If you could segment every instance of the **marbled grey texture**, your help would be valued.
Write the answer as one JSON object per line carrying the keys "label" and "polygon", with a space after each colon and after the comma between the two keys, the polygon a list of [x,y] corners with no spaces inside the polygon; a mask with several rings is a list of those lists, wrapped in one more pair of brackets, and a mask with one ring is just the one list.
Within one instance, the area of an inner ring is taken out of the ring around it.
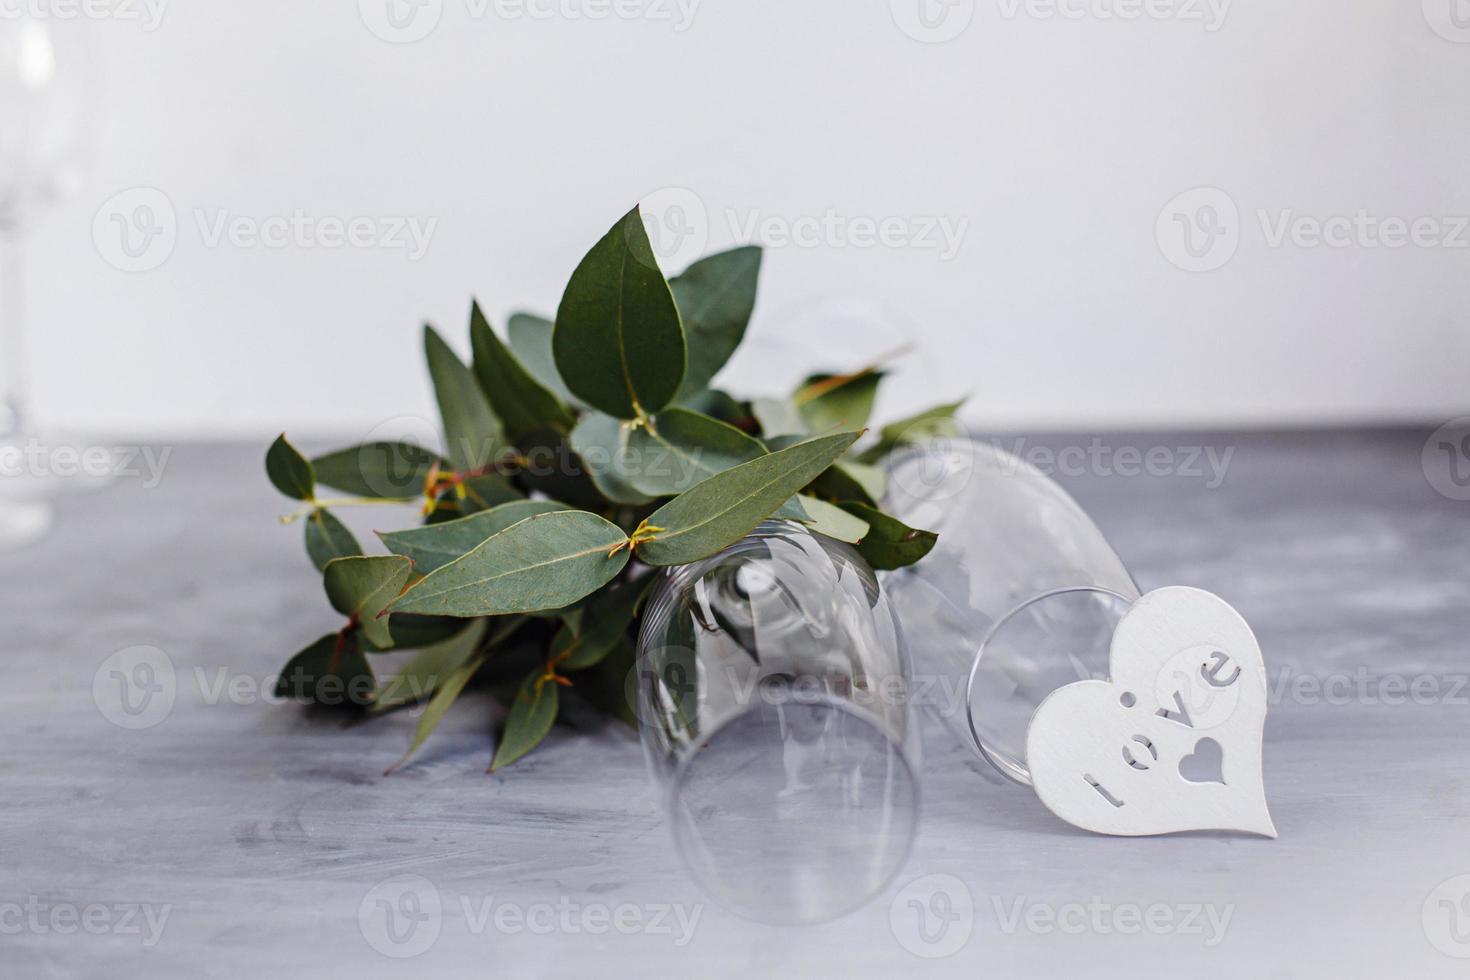
{"label": "marbled grey texture", "polygon": [[[885,976],[919,971],[970,976],[1453,977],[1470,967],[1435,947],[1433,917],[1457,912],[1428,899],[1441,881],[1470,873],[1470,691],[1455,686],[1470,670],[1470,506],[1435,494],[1419,465],[1425,429],[1312,434],[1102,435],[1110,446],[1234,446],[1224,483],[1210,490],[1203,477],[1094,475],[1061,478],[1101,525],[1145,589],[1173,583],[1204,587],[1232,601],[1257,631],[1274,685],[1265,756],[1266,785],[1280,840],[1209,834],[1133,840],[1096,837],[1061,824],[1028,791],[1005,783],[935,725],[927,732],[923,817],[915,850],[894,884],[862,910],[828,925],[795,929],[754,925],[713,906],[681,872],[631,732],[583,716],[514,768],[488,776],[495,709],[477,693],[458,703],[414,763],[388,779],[380,774],[405,749],[415,716],[405,712],[350,728],[291,704],[209,702],[220,680],[262,683],[298,648],[338,624],[300,547],[300,529],[275,522],[290,507],[264,482],[261,446],[177,446],[157,488],[126,480],[100,492],[64,498],[58,528],[43,542],[5,557],[2,722],[9,738],[0,769],[0,974],[8,977],[475,976]],[[135,644],[163,649],[176,667],[178,699],[162,723],[135,732],[112,725],[93,702],[93,676],[110,653]],[[956,875],[974,898],[973,932],[954,956],[928,961],[909,952],[889,921],[900,887],[929,874]],[[376,884],[404,873],[426,877],[443,901],[439,936],[422,954],[397,960],[376,951],[359,926],[359,908]],[[675,905],[698,916],[691,935],[499,928],[485,909]],[[1015,912],[1091,905],[1117,909],[1206,904],[1229,921],[1223,931],[1125,935],[1112,928],[1012,928]],[[101,907],[94,931],[63,932],[27,917],[36,906]],[[1372,693],[1383,674],[1435,684],[1438,694],[1391,705]],[[166,917],[154,943],[141,913],[132,932],[119,923],[127,907]],[[1334,674],[1346,698],[1314,696],[1309,686]],[[393,515],[342,512],[361,533]],[[1051,436],[1026,445],[1086,444],[1092,437]],[[1470,954],[1470,902],[1460,925]]]}

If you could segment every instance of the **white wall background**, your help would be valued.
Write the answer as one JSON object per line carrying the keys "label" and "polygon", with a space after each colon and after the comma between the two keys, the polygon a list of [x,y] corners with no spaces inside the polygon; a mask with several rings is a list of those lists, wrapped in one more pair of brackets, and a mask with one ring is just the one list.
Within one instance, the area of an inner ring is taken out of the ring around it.
{"label": "white wall background", "polygon": [[[819,247],[769,248],[751,347],[782,358],[774,371],[742,357],[726,380],[760,390],[784,385],[812,360],[844,368],[913,339],[882,409],[891,412],[972,391],[970,418],[1001,427],[1313,423],[1431,419],[1463,414],[1470,399],[1470,248],[1271,245],[1257,213],[1432,218],[1470,215],[1470,42],[1449,18],[1453,1],[1234,0],[1215,31],[1207,0],[1061,0],[1081,18],[1035,16],[1046,0],[924,0],[968,27],[947,43],[922,43],[901,30],[906,0],[701,0],[687,30],[666,19],[508,16],[490,0],[426,0],[431,33],[415,43],[387,43],[367,27],[391,0],[171,0],[156,27],[116,18],[95,24],[100,91],[95,160],[77,191],[36,229],[30,251],[37,412],[48,424],[151,436],[363,432],[390,415],[430,412],[417,326],[432,319],[461,347],[472,292],[498,320],[518,306],[551,312],[579,256],[635,199],[671,187],[713,249],[735,244],[749,219],[896,219],[915,232],[927,216],[969,224],[953,257],[928,247],[862,247],[839,231]],[[399,249],[209,244],[203,228],[222,214],[254,221],[299,210],[313,217],[437,220],[421,260]],[[1223,189],[1239,211],[1236,254],[1214,272],[1180,270],[1155,235],[1161,210],[1177,194],[1203,185]],[[107,262],[117,246],[93,239],[94,217],[112,196],[139,185],[160,190],[177,216],[177,242],[157,269],[125,273]],[[671,0],[618,0],[656,13],[675,10]]]}

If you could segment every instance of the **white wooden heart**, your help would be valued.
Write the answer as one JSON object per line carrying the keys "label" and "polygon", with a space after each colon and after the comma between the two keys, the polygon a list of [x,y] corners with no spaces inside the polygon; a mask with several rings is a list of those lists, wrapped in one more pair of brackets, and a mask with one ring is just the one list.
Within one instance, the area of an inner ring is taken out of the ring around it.
{"label": "white wooden heart", "polygon": [[1110,649],[1110,681],[1080,681],[1057,689],[1036,709],[1028,726],[1026,749],[1032,784],[1044,804],[1061,819],[1087,830],[1111,835],[1140,836],[1195,830],[1232,830],[1277,837],[1265,799],[1262,772],[1262,745],[1268,686],[1260,648],[1246,621],[1222,599],[1199,589],[1171,586],[1147,594],[1131,607],[1114,631]]}

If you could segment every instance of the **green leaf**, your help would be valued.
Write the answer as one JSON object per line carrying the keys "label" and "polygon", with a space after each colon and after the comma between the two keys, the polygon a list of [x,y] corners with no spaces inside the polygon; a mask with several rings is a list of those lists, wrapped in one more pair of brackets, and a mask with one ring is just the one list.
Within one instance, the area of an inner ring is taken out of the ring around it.
{"label": "green leaf", "polygon": [[602,511],[608,502],[595,484],[575,449],[570,434],[543,432],[529,434],[519,440],[517,445],[526,463],[516,474],[516,485],[528,493],[558,500],[583,509]]}
{"label": "green leaf", "polygon": [[531,516],[570,509],[565,505],[554,501],[522,500],[505,504],[456,520],[393,532],[380,532],[379,537],[390,552],[413,560],[415,572],[426,575],[456,560],[478,546],[491,536]]}
{"label": "green leaf", "polygon": [[538,670],[525,678],[507,716],[506,723],[490,767],[492,772],[514,763],[531,751],[546,737],[555,722],[559,705],[559,685],[553,681],[544,679]]}
{"label": "green leaf", "polygon": [[507,478],[497,473],[492,473],[468,478],[461,483],[462,493],[456,494],[460,500],[462,511],[467,514],[475,513],[508,503],[524,500],[525,496],[510,483]]}
{"label": "green leaf", "polygon": [[458,618],[426,616],[411,614],[399,614],[389,617],[392,646],[385,649],[416,649],[438,644],[452,637],[464,627],[464,621]]}
{"label": "green leaf", "polygon": [[638,544],[638,557],[645,564],[661,566],[689,563],[716,553],[741,538],[816,477],[851,446],[860,433],[844,433],[815,439],[756,459],[713,476],[665,504],[646,519],[645,525],[663,529]]}
{"label": "green leaf", "polygon": [[350,704],[362,706],[371,703],[376,683],[371,667],[350,630],[322,637],[292,657],[279,674],[274,692],[276,697],[308,701],[327,706]]}
{"label": "green leaf", "polygon": [[390,608],[396,612],[415,612],[465,617],[537,611],[565,607],[600,588],[617,575],[628,562],[627,535],[615,525],[590,512],[569,510],[531,516],[497,533],[460,558],[433,571],[397,599]]}
{"label": "green leaf", "polygon": [[625,464],[630,455],[631,424],[599,412],[592,411],[584,415],[571,434],[570,443],[598,492],[608,501],[621,504],[638,505],[649,503],[654,498],[635,489],[625,469]]}
{"label": "green leaf", "polygon": [[657,497],[677,495],[717,473],[767,454],[763,443],[730,425],[686,409],[669,408],[643,423],[621,421],[600,413],[588,413],[573,432],[572,443],[604,498],[616,503],[642,505]]}
{"label": "green leaf", "polygon": [[869,531],[856,547],[874,570],[891,570],[912,564],[923,558],[935,545],[938,536],[933,532],[915,529],[873,507],[858,502],[846,502],[840,505],[842,509],[868,523]]}
{"label": "green leaf", "polygon": [[878,467],[844,458],[835,466],[845,478],[849,478],[862,489],[865,494],[875,502],[883,497],[886,491],[887,477],[885,471]]}
{"label": "green leaf", "polygon": [[849,459],[837,462],[814,481],[811,488],[814,495],[826,500],[835,502],[848,501],[858,501],[874,507],[884,494],[885,477],[882,471],[874,467],[856,462]]}
{"label": "green leaf", "polygon": [[762,253],[759,246],[744,246],[705,257],[690,266],[669,283],[688,339],[688,366],[681,393],[688,396],[705,388],[729,359],[742,340],[754,308]]}
{"label": "green leaf", "polygon": [[880,431],[877,442],[858,455],[863,463],[875,463],[901,445],[925,442],[930,439],[958,434],[960,428],[955,418],[956,412],[965,404],[966,398],[955,402],[939,405],[884,426]]}
{"label": "green leaf", "polygon": [[574,635],[580,628],[583,613],[585,609],[586,602],[584,602],[562,610],[558,611],[557,618],[565,625],[571,629]]}
{"label": "green leaf", "polygon": [[793,397],[803,420],[812,432],[825,432],[835,429],[853,429],[865,426],[871,415],[878,387],[885,373],[872,368],[849,375],[834,375],[820,374],[809,376]]}
{"label": "green leaf", "polygon": [[675,403],[677,407],[700,413],[731,424],[750,421],[752,417],[748,404],[742,403],[726,392],[719,389],[704,389],[683,395]]}
{"label": "green leaf", "polygon": [[797,408],[790,400],[778,398],[755,398],[750,403],[752,413],[760,427],[762,437],[770,446],[771,438],[793,434],[803,436],[808,432],[805,422]]}
{"label": "green leaf", "polygon": [[565,403],[575,408],[582,409],[588,407],[571,393],[556,368],[552,345],[553,324],[550,319],[526,313],[520,312],[510,315],[507,325],[507,339],[510,347],[522,364],[541,384],[554,393]]}
{"label": "green leaf", "polygon": [[584,608],[578,627],[564,626],[553,640],[551,651],[552,659],[559,671],[576,671],[591,668],[603,660],[626,636],[638,606],[657,577],[651,574],[639,582],[625,582],[615,588],[604,589],[593,596]]}
{"label": "green leaf", "polygon": [[669,408],[631,430],[628,441],[629,461],[623,468],[629,483],[639,493],[651,496],[667,496],[681,493],[710,476],[766,454],[766,448],[756,439],[727,424],[685,409]]}
{"label": "green leaf", "polygon": [[809,440],[812,436],[808,433],[793,433],[767,437],[762,440],[770,452],[779,451]]}
{"label": "green leaf", "polygon": [[484,655],[476,655],[459,665],[441,682],[418,720],[412,742],[403,756],[385,771],[386,776],[403,765],[420,748],[437,726],[449,708],[462,692],[465,686],[484,662]]}
{"label": "green leaf", "polygon": [[545,429],[566,433],[575,424],[575,417],[561,399],[533,376],[493,331],[478,305],[473,303],[471,315],[471,338],[474,371],[493,410],[499,417],[508,435],[514,438],[527,432]]}
{"label": "green leaf", "polygon": [[314,498],[316,478],[311,463],[293,447],[282,433],[269,447],[265,460],[266,472],[271,483],[283,494],[296,500],[309,501]]}
{"label": "green leaf", "polygon": [[305,548],[315,567],[320,571],[333,559],[363,555],[362,550],[352,533],[339,519],[323,508],[316,508],[305,521]]}
{"label": "green leaf", "polygon": [[636,668],[637,655],[633,644],[625,638],[615,645],[612,651],[593,667],[579,674],[575,680],[575,690],[600,710],[636,730],[639,724],[631,702],[636,698],[636,688],[632,683]]}
{"label": "green leaf", "polygon": [[326,564],[324,570],[324,586],[330,602],[337,611],[356,620],[365,638],[379,649],[389,648],[393,642],[387,618],[379,619],[379,615],[399,593],[409,576],[412,564],[408,559],[396,556],[340,557]]}
{"label": "green leaf", "polygon": [[676,396],[685,374],[686,343],[677,308],[648,240],[638,207],[626,215],[585,255],[566,288],[554,322],[553,348],[557,369],[571,391],[595,408],[619,418],[630,419],[662,409]]}
{"label": "green leaf", "polygon": [[420,700],[432,694],[475,653],[486,633],[491,620],[480,618],[462,624],[463,628],[449,639],[420,650],[390,679],[381,687],[371,709],[372,713],[379,713]]}
{"label": "green leaf", "polygon": [[855,544],[863,540],[869,529],[868,523],[838,506],[819,499],[802,495],[799,499],[811,517],[806,523],[814,531],[844,542]]}
{"label": "green leaf", "polygon": [[548,651],[548,657],[551,662],[559,666],[565,662],[563,658],[568,659],[577,652],[579,645],[576,629],[570,621],[564,621],[553,636]]}
{"label": "green leaf", "polygon": [[448,465],[437,453],[411,443],[384,441],[377,441],[319,456],[312,461],[320,483],[355,496],[396,500],[411,499],[422,494],[427,479],[436,466],[444,468]]}
{"label": "green leaf", "polygon": [[770,516],[774,519],[783,519],[804,522],[811,520],[811,515],[807,512],[802,503],[799,495],[790,498],[776,511]]}
{"label": "green leaf", "polygon": [[431,326],[426,325],[424,331],[425,353],[443,424],[447,458],[456,471],[472,470],[485,466],[493,460],[501,440],[500,426],[473,374]]}

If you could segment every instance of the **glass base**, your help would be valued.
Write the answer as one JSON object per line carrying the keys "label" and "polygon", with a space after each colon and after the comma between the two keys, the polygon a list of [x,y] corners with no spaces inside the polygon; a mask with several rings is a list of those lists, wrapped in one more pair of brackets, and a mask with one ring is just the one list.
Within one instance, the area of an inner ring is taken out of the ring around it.
{"label": "glass base", "polygon": [[45,499],[37,500],[11,499],[0,495],[0,552],[8,552],[21,549],[44,537],[54,524],[54,507]]}
{"label": "glass base", "polygon": [[27,546],[45,535],[53,527],[55,511],[52,501],[63,494],[101,489],[115,481],[119,460],[114,450],[79,438],[55,434],[17,433],[0,438],[0,551],[10,551]]}

